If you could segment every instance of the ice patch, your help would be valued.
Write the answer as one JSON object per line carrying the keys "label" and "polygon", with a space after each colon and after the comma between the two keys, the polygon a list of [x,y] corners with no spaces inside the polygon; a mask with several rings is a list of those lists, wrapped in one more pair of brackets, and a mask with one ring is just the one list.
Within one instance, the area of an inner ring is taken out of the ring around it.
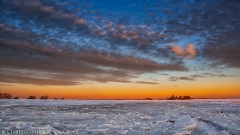
{"label": "ice patch", "polygon": [[192,135],[192,132],[188,131],[186,131],[181,133],[177,133],[174,135]]}
{"label": "ice patch", "polygon": [[226,131],[225,130],[223,131],[218,131],[220,132],[214,131],[209,133],[208,135],[232,135],[230,134]]}
{"label": "ice patch", "polygon": [[145,131],[150,130],[150,127],[141,127],[140,129]]}
{"label": "ice patch", "polygon": [[88,129],[86,130],[90,133],[106,133],[107,131],[107,129]]}
{"label": "ice patch", "polygon": [[146,116],[140,117],[140,119],[144,121],[151,120],[153,118],[149,116],[144,115]]}
{"label": "ice patch", "polygon": [[129,130],[117,130],[115,131],[121,134],[127,134]]}
{"label": "ice patch", "polygon": [[160,124],[165,122],[167,121],[157,121],[156,124]]}
{"label": "ice patch", "polygon": [[188,125],[185,129],[190,130],[196,129],[197,127],[197,123],[193,123],[195,124]]}
{"label": "ice patch", "polygon": [[137,125],[141,125],[141,123],[139,122],[135,122],[132,124]]}
{"label": "ice patch", "polygon": [[112,126],[114,125],[112,124],[103,124],[103,126],[113,127]]}

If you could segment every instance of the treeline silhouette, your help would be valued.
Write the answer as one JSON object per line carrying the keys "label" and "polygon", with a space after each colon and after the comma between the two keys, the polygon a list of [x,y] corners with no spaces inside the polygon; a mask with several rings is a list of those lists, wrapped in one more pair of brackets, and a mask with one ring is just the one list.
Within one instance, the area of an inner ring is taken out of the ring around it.
{"label": "treeline silhouette", "polygon": [[[9,93],[0,93],[0,99],[19,99],[19,97],[14,97]],[[37,97],[33,95],[31,95],[26,98],[28,99],[37,99]],[[49,99],[47,95],[43,96],[42,96],[38,99],[45,99],[45,100]],[[59,99],[64,100],[63,96],[62,98]],[[56,100],[57,100],[57,98],[53,98]]]}
{"label": "treeline silhouette", "polygon": [[12,95],[8,93],[0,93],[0,99],[12,99]]}
{"label": "treeline silhouette", "polygon": [[189,95],[185,96],[178,96],[180,97],[172,95],[171,97],[167,97],[167,100],[182,100],[191,99],[191,97]]}

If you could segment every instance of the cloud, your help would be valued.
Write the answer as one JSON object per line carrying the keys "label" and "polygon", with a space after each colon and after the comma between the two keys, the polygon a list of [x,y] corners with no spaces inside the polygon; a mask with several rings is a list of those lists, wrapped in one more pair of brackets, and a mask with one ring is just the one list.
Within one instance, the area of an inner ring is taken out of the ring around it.
{"label": "cloud", "polygon": [[173,76],[169,78],[169,81],[175,81],[182,80],[195,81],[196,78],[212,77],[236,77],[240,76],[240,75],[233,75],[219,74],[205,73],[201,73],[203,74],[197,74],[186,76],[177,77]]}
{"label": "cloud", "polygon": [[4,84],[0,83],[0,86],[15,86],[11,84]]}
{"label": "cloud", "polygon": [[193,78],[197,78],[210,77],[236,77],[240,75],[240,74],[236,75],[220,74],[207,73],[204,73],[200,74],[191,75],[189,76]]}
{"label": "cloud", "polygon": [[[78,85],[87,84],[97,82],[103,83],[112,82],[116,82],[127,83],[131,82],[129,78],[134,78],[134,76],[129,76],[126,72],[120,73],[112,71],[96,73],[89,71],[83,73],[81,72],[73,72],[66,70],[62,72],[54,71],[49,71],[36,69],[16,68],[7,67],[5,68],[1,68],[0,70],[0,74],[2,77],[0,80],[0,82],[7,83],[19,83],[23,84],[42,85],[54,85],[61,86]],[[60,65],[56,65],[56,67]]]}
{"label": "cloud", "polygon": [[24,84],[41,85],[54,85],[61,86],[76,85],[80,83],[72,81],[67,80],[53,79],[49,79],[33,77],[25,75],[12,74],[12,75],[8,73],[9,74],[0,73],[1,76],[0,81],[0,82],[7,83],[19,83]]}
{"label": "cloud", "polygon": [[170,74],[163,73],[159,73],[159,75],[169,76],[168,75]]}
{"label": "cloud", "polygon": [[196,79],[185,76],[181,76],[183,77],[171,77],[170,76],[169,81],[174,81],[183,80],[192,81],[196,81],[194,80]]}
{"label": "cloud", "polygon": [[[21,82],[20,75],[26,82],[33,83],[26,77],[35,78],[40,82],[44,82],[42,76],[36,78],[37,72],[52,74],[47,79],[57,80],[51,83],[56,85],[59,78],[63,81],[67,79],[70,81],[65,83],[71,85],[86,83],[90,81],[106,83],[111,81],[116,82],[135,82],[131,80],[142,74],[163,71],[188,71],[195,70],[191,66],[187,67],[188,63],[181,58],[192,59],[198,56],[196,61],[205,61],[203,65],[198,64],[193,65],[200,68],[206,67],[209,62],[213,68],[224,65],[228,67],[240,68],[238,56],[240,58],[239,37],[239,5],[237,1],[225,2],[227,1],[195,1],[190,4],[186,3],[183,7],[181,2],[162,1],[162,4],[158,5],[152,0],[143,4],[140,1],[135,3],[127,2],[127,7],[135,10],[127,10],[125,6],[121,6],[108,3],[104,3],[105,6],[114,9],[124,10],[124,12],[113,12],[109,13],[105,8],[101,8],[101,2],[92,3],[88,1],[75,2],[31,1],[25,0],[21,1],[13,0],[11,1],[1,1],[0,8],[0,68],[9,68],[9,74],[13,73],[18,76],[9,76],[6,78],[18,78]],[[202,74],[197,74],[192,76],[172,78],[172,80],[189,80],[207,76]],[[195,43],[189,44],[185,47],[175,46],[167,46],[173,43]],[[36,72],[30,72],[26,75],[21,72],[16,72],[15,69],[24,70],[33,70]],[[177,10],[172,11],[168,10],[170,5]],[[214,5],[219,10],[212,10]],[[69,73],[74,77],[68,77]],[[173,52],[178,55],[173,55]]]}
{"label": "cloud", "polygon": [[146,84],[155,85],[160,83],[152,82],[142,81],[137,81],[136,83],[142,84]]}
{"label": "cloud", "polygon": [[239,35],[240,29],[240,28],[217,35],[214,36],[213,39],[209,39],[206,43],[206,45],[203,49],[202,51],[203,51],[202,55],[208,60],[211,60],[212,62],[212,67],[217,68],[220,66],[224,65],[227,67],[240,68],[240,59],[235,59],[239,57],[240,57],[240,45],[239,47],[240,39]]}
{"label": "cloud", "polygon": [[[0,82],[11,83],[27,83],[38,85],[54,85],[75,85],[84,84],[87,82],[102,82],[100,83],[115,82],[130,83],[132,79],[139,75],[145,73],[165,70],[182,71],[188,70],[180,63],[175,63],[163,64],[157,63],[153,61],[145,59],[141,59],[130,56],[124,56],[114,53],[109,54],[105,54],[97,50],[92,51],[76,52],[70,50],[59,48],[55,46],[49,45],[43,45],[32,43],[28,43],[20,41],[8,40],[0,38],[0,42],[4,57],[1,57],[0,60],[1,67],[12,69],[14,70],[1,71],[1,72],[5,79],[0,80]],[[23,73],[22,71],[23,69],[27,70]],[[25,73],[28,71],[32,71],[27,74]],[[10,52],[3,50],[11,50]],[[48,82],[47,80],[53,80]],[[38,75],[40,73],[43,75]]]}
{"label": "cloud", "polygon": [[184,48],[183,48],[179,46],[169,46],[170,49],[177,54],[182,57],[187,59],[191,59],[195,57],[196,55],[196,50],[194,44],[189,44]]}
{"label": "cloud", "polygon": [[[88,23],[88,20],[84,19],[84,18],[72,13],[67,13],[60,10],[55,9],[53,6],[48,6],[43,4],[38,1],[20,1],[14,0],[13,5],[24,14],[28,15],[32,15],[35,18],[37,14],[37,17],[42,21],[51,19],[51,21],[57,23],[55,24],[63,26],[67,28],[71,27],[68,25],[75,25],[75,27],[81,28],[81,33],[83,33],[83,30],[88,36],[90,32],[91,33],[95,36],[99,36],[104,38],[108,38],[122,40],[126,42],[130,42],[135,43],[142,45],[148,45],[154,41],[159,38],[158,34],[147,26],[145,25],[140,25],[135,27],[131,26],[126,27],[126,26],[118,24],[118,22],[114,22],[114,24],[109,20],[101,20],[100,23],[105,25],[103,26],[99,26],[95,23]],[[60,22],[57,20],[61,20]]]}
{"label": "cloud", "polygon": [[[167,19],[167,23],[165,31],[166,31],[167,35],[171,35],[172,38],[175,38],[182,39],[180,38],[187,39],[183,36],[188,36],[193,35],[198,37],[200,39],[193,42],[198,47],[197,55],[201,57],[201,59],[211,63],[212,67],[217,68],[223,66],[235,68],[240,68],[240,60],[235,58],[239,56],[240,52],[239,43],[240,39],[239,35],[240,31],[240,27],[238,22],[240,21],[239,9],[239,5],[237,1],[232,1],[230,2],[224,1],[218,2],[220,1],[196,1],[193,3],[188,5],[187,4],[182,13],[175,13],[174,17],[170,19]],[[175,48],[179,53],[180,51],[181,57],[184,53],[183,48]],[[212,5],[218,8],[218,11],[211,9]],[[176,3],[175,4],[171,3],[175,6],[181,6]],[[230,9],[226,7],[233,7]],[[190,18],[192,19],[185,19]]]}
{"label": "cloud", "polygon": [[55,10],[53,7],[44,5],[38,1],[20,1],[14,0],[13,3],[17,8],[25,12],[27,12],[31,14],[42,16],[48,17],[54,19],[60,19],[68,21],[71,23],[74,22],[77,24],[75,25],[84,25],[86,22],[86,20],[82,18],[80,18],[74,14],[66,13],[65,13],[60,10]]}
{"label": "cloud", "polygon": [[59,48],[57,48],[53,46],[47,45],[43,45],[31,44],[19,41],[11,41],[3,39],[0,38],[0,42],[4,47],[21,49],[23,51],[29,51],[33,52],[50,57],[56,58],[57,57],[61,57],[67,59],[76,60],[99,65],[108,67],[112,67],[121,69],[137,71],[145,72],[163,70],[183,71],[187,69],[181,65],[177,64],[179,63],[162,64],[152,61],[145,59],[140,59],[132,57],[121,56],[121,55],[116,54],[112,56],[108,56],[100,52],[94,51],[96,52],[84,52],[80,53],[74,52],[70,52],[67,50],[63,50]]}

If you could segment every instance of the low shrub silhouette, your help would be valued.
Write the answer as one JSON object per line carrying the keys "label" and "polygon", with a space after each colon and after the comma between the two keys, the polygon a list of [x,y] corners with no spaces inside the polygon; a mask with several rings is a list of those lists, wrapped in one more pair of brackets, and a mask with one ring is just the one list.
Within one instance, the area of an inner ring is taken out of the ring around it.
{"label": "low shrub silhouette", "polygon": [[41,96],[40,99],[48,99],[48,96],[46,94],[45,96]]}
{"label": "low shrub silhouette", "polygon": [[35,99],[37,98],[33,95],[32,95],[27,98],[28,99]]}

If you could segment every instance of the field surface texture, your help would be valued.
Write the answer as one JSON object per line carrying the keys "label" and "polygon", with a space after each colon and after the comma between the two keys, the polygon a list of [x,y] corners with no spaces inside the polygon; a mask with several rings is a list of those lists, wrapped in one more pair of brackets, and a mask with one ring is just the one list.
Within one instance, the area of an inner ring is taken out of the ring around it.
{"label": "field surface texture", "polygon": [[132,101],[126,100],[74,100],[21,100],[0,100],[0,134],[20,134],[19,131],[34,131],[38,130],[47,132],[31,133],[34,134],[47,134],[51,135],[62,134],[80,134],[78,135],[96,134],[121,135],[119,134],[136,135],[240,135],[240,99],[207,100],[174,100],[176,101],[158,100],[145,101],[137,100]]}

